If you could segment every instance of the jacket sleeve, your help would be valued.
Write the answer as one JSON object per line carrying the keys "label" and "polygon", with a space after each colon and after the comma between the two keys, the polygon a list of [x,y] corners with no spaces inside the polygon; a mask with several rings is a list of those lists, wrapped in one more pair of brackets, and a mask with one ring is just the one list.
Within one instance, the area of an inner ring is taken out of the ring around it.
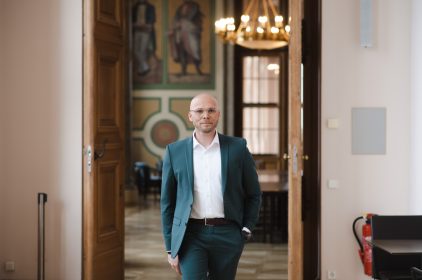
{"label": "jacket sleeve", "polygon": [[243,187],[245,191],[245,195],[244,216],[243,214],[244,219],[243,223],[248,229],[253,230],[258,220],[261,203],[261,192],[254,160],[246,145],[246,140],[244,140],[243,159],[244,164],[243,165],[242,175]]}
{"label": "jacket sleeve", "polygon": [[176,198],[177,188],[177,183],[175,179],[171,158],[171,154],[169,146],[167,146],[165,154],[163,161],[162,176],[161,195],[161,200],[160,204],[161,208],[161,213],[162,229],[165,245],[166,252],[171,250],[171,236],[173,219],[174,215]]}

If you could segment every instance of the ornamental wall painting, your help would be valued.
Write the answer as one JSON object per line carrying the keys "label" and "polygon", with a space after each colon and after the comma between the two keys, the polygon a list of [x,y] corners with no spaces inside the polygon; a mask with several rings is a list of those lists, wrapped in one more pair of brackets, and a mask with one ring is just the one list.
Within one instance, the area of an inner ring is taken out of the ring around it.
{"label": "ornamental wall painting", "polygon": [[210,0],[133,0],[131,9],[132,51],[132,67],[133,89],[214,89],[214,36],[213,32],[214,12],[214,1]]}
{"label": "ornamental wall painting", "polygon": [[158,161],[162,159],[167,145],[179,139],[192,135],[194,128],[187,115],[189,108],[191,97],[163,97],[159,98],[149,97],[135,97],[133,100],[133,113],[132,120],[133,126],[132,137],[133,141],[132,150],[134,161],[142,161],[146,162],[152,166]]}

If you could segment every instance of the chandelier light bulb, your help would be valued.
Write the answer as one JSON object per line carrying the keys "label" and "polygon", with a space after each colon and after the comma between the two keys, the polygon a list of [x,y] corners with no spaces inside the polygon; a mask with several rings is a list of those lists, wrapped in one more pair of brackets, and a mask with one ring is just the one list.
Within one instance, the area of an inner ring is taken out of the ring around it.
{"label": "chandelier light bulb", "polygon": [[235,31],[236,30],[236,26],[233,24],[228,24],[227,27],[227,31]]}
{"label": "chandelier light bulb", "polygon": [[290,38],[290,25],[283,23],[284,18],[279,12],[272,0],[247,0],[248,4],[240,17],[240,24],[236,25],[234,17],[221,18],[215,22],[215,33],[225,42],[233,44],[237,44],[243,47],[251,49],[273,49],[287,46]]}
{"label": "chandelier light bulb", "polygon": [[283,21],[283,16],[279,15],[276,15],[275,18],[274,17],[276,23],[282,23]]}
{"label": "chandelier light bulb", "polygon": [[230,18],[226,18],[226,23],[227,25],[234,24],[235,21],[233,17],[228,17]]}
{"label": "chandelier light bulb", "polygon": [[249,22],[250,18],[250,16],[248,15],[243,15],[241,16],[241,20],[244,24],[245,23]]}
{"label": "chandelier light bulb", "polygon": [[258,20],[261,24],[265,24],[268,20],[269,19],[265,16],[260,16],[259,15]]}
{"label": "chandelier light bulb", "polygon": [[225,21],[222,19],[218,20],[215,23],[215,29],[216,33],[220,32],[225,30],[226,26]]}

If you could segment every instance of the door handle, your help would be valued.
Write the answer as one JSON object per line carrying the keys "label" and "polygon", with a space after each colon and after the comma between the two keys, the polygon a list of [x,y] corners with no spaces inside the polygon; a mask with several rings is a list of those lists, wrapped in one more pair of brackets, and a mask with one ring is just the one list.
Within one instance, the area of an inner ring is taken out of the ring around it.
{"label": "door handle", "polygon": [[108,140],[106,137],[103,141],[101,151],[97,152],[98,151],[94,151],[94,160],[95,160],[99,159],[103,157],[105,153],[105,148],[106,144],[108,141]]}
{"label": "door handle", "polygon": [[87,170],[88,174],[90,174],[92,170],[92,150],[91,145],[88,145],[86,150],[87,162]]}

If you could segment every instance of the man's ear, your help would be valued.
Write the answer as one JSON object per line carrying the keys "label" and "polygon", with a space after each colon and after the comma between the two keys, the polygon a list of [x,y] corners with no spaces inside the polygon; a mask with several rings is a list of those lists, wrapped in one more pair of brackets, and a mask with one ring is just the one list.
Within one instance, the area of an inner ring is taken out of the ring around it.
{"label": "man's ear", "polygon": [[192,115],[190,111],[188,114],[189,121],[193,122],[192,121]]}

